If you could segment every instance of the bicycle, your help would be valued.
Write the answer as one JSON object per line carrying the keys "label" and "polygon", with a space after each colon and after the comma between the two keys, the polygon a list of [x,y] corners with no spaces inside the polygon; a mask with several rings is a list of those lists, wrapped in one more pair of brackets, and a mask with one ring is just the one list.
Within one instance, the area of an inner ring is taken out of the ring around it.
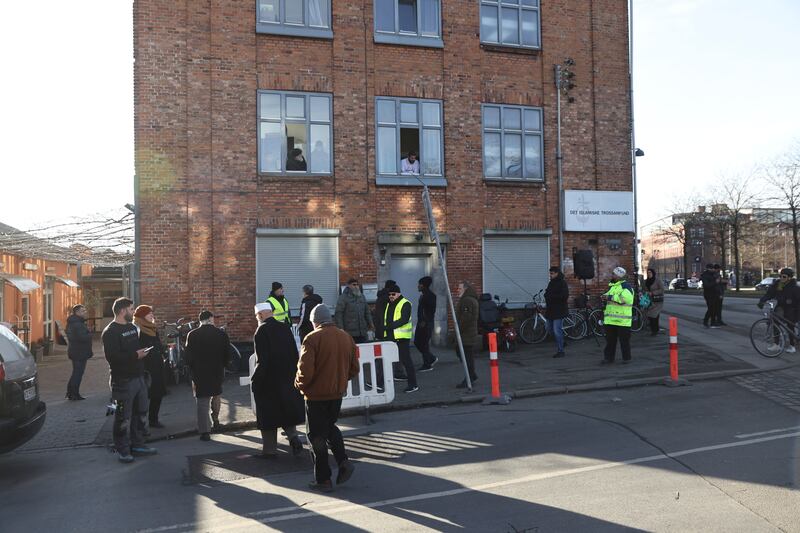
{"label": "bicycle", "polygon": [[[604,319],[604,308],[595,308],[590,313],[587,320],[590,329],[595,336],[605,336]],[[637,306],[633,306],[632,309],[631,324],[630,328],[632,332],[638,332],[642,330],[645,322],[644,315],[641,309]]]}
{"label": "bicycle", "polygon": [[[544,308],[541,304],[543,290],[540,290],[534,297],[532,302],[526,305],[526,309],[533,309],[533,315],[525,319],[521,324],[519,330],[520,339],[529,344],[533,344],[541,342],[548,337],[547,320],[544,315]],[[572,340],[579,340],[585,336],[586,324],[582,316],[574,310],[570,310],[568,316],[564,317],[562,321],[562,328],[566,337]]]}
{"label": "bicycle", "polygon": [[750,330],[750,337],[751,343],[757,352],[764,357],[772,358],[780,356],[785,351],[787,344],[798,337],[793,324],[781,316],[775,313],[775,303],[771,301],[767,303],[768,308],[764,313],[764,318],[760,319],[753,323]]}

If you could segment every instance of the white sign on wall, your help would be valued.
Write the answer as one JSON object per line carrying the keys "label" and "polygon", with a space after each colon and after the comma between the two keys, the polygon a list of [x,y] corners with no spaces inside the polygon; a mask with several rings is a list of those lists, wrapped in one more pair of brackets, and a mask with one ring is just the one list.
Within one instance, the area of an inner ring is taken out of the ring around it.
{"label": "white sign on wall", "polygon": [[579,232],[634,232],[633,192],[627,191],[567,190],[564,193],[564,230]]}

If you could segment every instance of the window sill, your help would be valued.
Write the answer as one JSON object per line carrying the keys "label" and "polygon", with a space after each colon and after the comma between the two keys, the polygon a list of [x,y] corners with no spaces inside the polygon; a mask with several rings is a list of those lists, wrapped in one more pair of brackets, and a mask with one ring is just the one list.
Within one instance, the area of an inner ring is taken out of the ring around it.
{"label": "window sill", "polygon": [[289,26],[277,24],[256,22],[256,33],[261,34],[268,34],[308,38],[327,39],[333,39],[333,32],[329,29],[302,27]]}
{"label": "window sill", "polygon": [[510,53],[524,55],[539,56],[541,53],[541,48],[532,48],[509,45],[482,43],[479,46],[484,50],[491,52],[506,53]]}
{"label": "window sill", "polygon": [[325,180],[333,180],[333,174],[298,173],[294,174],[261,173],[260,173],[257,176],[259,182],[280,181],[315,181],[317,182]]}
{"label": "window sill", "polygon": [[523,179],[499,178],[491,178],[483,177],[484,181],[487,185],[506,186],[521,186],[543,188],[545,187],[545,180]]}
{"label": "window sill", "polygon": [[374,32],[374,43],[391,44],[406,46],[424,47],[433,48],[445,48],[442,39],[438,37],[422,37],[398,34],[393,34]]}
{"label": "window sill", "polygon": [[430,187],[447,187],[447,180],[443,177],[423,177],[399,175],[400,176],[376,176],[376,185],[383,186],[393,186],[416,187],[422,186],[422,183]]}

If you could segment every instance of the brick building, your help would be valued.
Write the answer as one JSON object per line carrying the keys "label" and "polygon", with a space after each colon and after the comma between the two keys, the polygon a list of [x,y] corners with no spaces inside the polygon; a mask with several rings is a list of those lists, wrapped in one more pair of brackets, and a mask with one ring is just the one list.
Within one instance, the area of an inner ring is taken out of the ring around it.
{"label": "brick building", "polygon": [[[235,338],[253,334],[252,303],[265,298],[272,280],[282,281],[293,309],[299,306],[301,284],[312,283],[328,304],[334,305],[339,286],[352,275],[369,287],[391,278],[400,281],[404,293],[416,304],[416,278],[432,274],[436,292],[444,296],[441,266],[428,236],[419,179],[431,186],[433,207],[444,242],[451,285],[462,279],[520,305],[547,283],[547,267],[559,260],[559,194],[557,185],[555,65],[572,57],[576,86],[563,101],[562,126],[564,190],[632,191],[627,2],[620,0],[505,0],[379,0],[357,3],[334,0],[134,0],[136,179],[140,300],[157,306],[161,317],[170,319],[209,308],[230,322]],[[592,249],[602,275],[591,282],[596,290],[618,263],[632,269],[633,233],[566,232],[564,269],[570,274],[572,249]],[[419,155],[419,176],[403,174],[401,162],[413,150]],[[437,337],[441,340],[446,329],[446,298],[439,297]]]}

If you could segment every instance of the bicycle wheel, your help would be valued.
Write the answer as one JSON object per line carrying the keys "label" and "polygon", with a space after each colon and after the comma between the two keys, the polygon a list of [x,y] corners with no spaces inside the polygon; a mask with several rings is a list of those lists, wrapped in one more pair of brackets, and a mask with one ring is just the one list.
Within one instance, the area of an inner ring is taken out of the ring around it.
{"label": "bicycle wheel", "polygon": [[545,320],[539,315],[535,315],[526,319],[521,325],[519,329],[519,336],[524,343],[531,344],[541,342],[547,336],[547,332]]}
{"label": "bicycle wheel", "polygon": [[577,311],[571,311],[569,315],[563,319],[562,326],[566,337],[573,340],[578,340],[585,336],[587,326],[583,317]]}
{"label": "bicycle wheel", "polygon": [[599,309],[595,309],[590,313],[588,321],[588,327],[592,334],[596,336],[605,336],[605,333],[603,323],[603,311]]}
{"label": "bicycle wheel", "polygon": [[518,330],[518,336],[523,343],[529,344],[533,344],[532,335],[532,322],[534,321],[534,317],[529,317],[522,322]]}
{"label": "bicycle wheel", "polygon": [[641,331],[644,325],[645,321],[644,315],[641,309],[637,307],[633,307],[631,330],[635,332]]}
{"label": "bicycle wheel", "polygon": [[533,343],[539,343],[544,341],[548,334],[546,319],[539,313],[535,318],[532,331],[533,337]]}
{"label": "bicycle wheel", "polygon": [[786,344],[786,335],[782,328],[766,317],[757,321],[751,326],[750,333],[750,339],[753,346],[758,353],[765,357],[772,358],[781,355],[784,351]]}

